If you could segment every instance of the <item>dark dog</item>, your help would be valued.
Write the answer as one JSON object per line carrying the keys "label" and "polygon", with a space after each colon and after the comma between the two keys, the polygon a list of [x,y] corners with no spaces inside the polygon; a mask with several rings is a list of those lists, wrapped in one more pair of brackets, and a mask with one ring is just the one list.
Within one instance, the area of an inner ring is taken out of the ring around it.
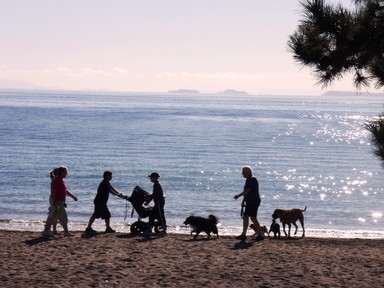
{"label": "dark dog", "polygon": [[[290,234],[291,224],[292,224],[296,227],[294,235],[296,235],[298,227],[296,224],[296,221],[299,220],[302,227],[303,231],[302,237],[305,237],[304,221],[304,217],[303,212],[305,212],[307,207],[307,205],[304,209],[304,210],[297,208],[288,210],[280,209],[276,209],[272,215],[272,218],[275,219],[280,218],[280,220],[283,225],[283,230],[285,234],[285,236],[289,238]],[[285,230],[285,225],[287,224],[289,229],[288,232],[288,236]]]}
{"label": "dark dog", "polygon": [[197,239],[196,238],[200,233],[204,231],[208,236],[207,238],[209,239],[211,233],[216,234],[218,239],[219,235],[217,226],[218,222],[218,218],[214,215],[210,215],[206,218],[198,216],[188,216],[184,222],[185,225],[189,225],[192,229],[191,234],[196,233],[193,239]]}
{"label": "dark dog", "polygon": [[280,226],[276,221],[275,219],[272,219],[272,225],[271,223],[270,229],[268,233],[268,237],[272,231],[274,235],[274,238],[279,238],[280,240]]}

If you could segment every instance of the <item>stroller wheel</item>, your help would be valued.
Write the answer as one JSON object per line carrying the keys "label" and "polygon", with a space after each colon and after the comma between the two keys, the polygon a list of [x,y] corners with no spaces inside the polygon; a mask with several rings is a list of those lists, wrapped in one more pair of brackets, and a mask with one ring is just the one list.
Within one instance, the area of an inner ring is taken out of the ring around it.
{"label": "stroller wheel", "polygon": [[140,221],[136,221],[130,226],[130,230],[132,234],[140,234],[146,230],[148,226],[147,223]]}
{"label": "stroller wheel", "polygon": [[154,229],[155,233],[158,234],[164,231],[163,226],[160,224],[156,225],[155,224]]}

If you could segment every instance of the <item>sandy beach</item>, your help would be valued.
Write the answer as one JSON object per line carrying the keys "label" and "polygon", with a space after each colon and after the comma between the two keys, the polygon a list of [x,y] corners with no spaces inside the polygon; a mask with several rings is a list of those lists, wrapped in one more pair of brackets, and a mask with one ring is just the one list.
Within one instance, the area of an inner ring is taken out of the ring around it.
{"label": "sandy beach", "polygon": [[42,237],[38,232],[2,231],[0,233],[1,268],[0,287],[382,287],[384,280],[384,239],[329,239],[321,238],[269,239],[259,242],[253,241],[250,235],[244,243],[229,236],[207,240],[204,235],[193,241],[190,235],[170,234],[165,237],[152,236],[146,237],[120,233],[108,234],[101,233],[89,236],[81,232],[74,232],[74,237],[57,236],[53,238]]}

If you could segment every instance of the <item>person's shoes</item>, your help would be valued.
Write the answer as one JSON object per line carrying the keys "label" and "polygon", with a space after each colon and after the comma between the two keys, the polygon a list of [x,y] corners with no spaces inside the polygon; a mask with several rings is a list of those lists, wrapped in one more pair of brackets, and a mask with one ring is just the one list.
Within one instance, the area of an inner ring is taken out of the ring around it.
{"label": "person's shoes", "polygon": [[254,240],[257,241],[263,241],[264,239],[264,237],[259,235],[260,236],[255,237]]}
{"label": "person's shoes", "polygon": [[85,230],[86,234],[94,234],[98,232],[91,227],[87,227]]}
{"label": "person's shoes", "polygon": [[57,236],[61,234],[59,232],[55,230],[55,231],[52,232],[53,235],[57,235]]}
{"label": "person's shoes", "polygon": [[65,232],[64,233],[64,237],[70,237],[74,236],[71,232],[67,231]]}
{"label": "person's shoes", "polygon": [[236,236],[235,239],[242,240],[246,240],[246,236],[244,235],[238,235],[240,236]]}
{"label": "person's shoes", "polygon": [[117,232],[110,227],[108,227],[105,231],[105,233],[114,233]]}
{"label": "person's shoes", "polygon": [[42,233],[43,236],[50,236],[48,237],[52,236],[52,234],[50,230],[44,230]]}
{"label": "person's shoes", "polygon": [[167,236],[167,232],[165,231],[163,231],[159,233],[158,236],[162,237]]}

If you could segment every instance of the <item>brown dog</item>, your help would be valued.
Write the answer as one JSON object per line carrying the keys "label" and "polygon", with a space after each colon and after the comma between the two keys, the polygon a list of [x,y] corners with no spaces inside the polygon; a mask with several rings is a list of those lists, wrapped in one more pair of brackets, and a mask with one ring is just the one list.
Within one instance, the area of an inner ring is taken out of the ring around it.
{"label": "brown dog", "polygon": [[[297,220],[299,220],[302,227],[303,231],[302,237],[305,237],[304,221],[304,217],[303,212],[305,212],[307,207],[307,205],[304,209],[304,210],[297,208],[288,210],[280,209],[276,209],[272,215],[272,218],[275,219],[280,218],[280,220],[283,225],[283,230],[285,234],[285,236],[289,238],[290,234],[291,224],[292,224],[296,227],[294,235],[296,235],[298,227],[296,223]],[[288,236],[285,230],[285,225],[287,224],[288,226]]]}
{"label": "brown dog", "polygon": [[[264,225],[260,224],[260,227],[263,237],[266,235],[269,236],[268,231],[268,227],[267,229],[266,225]],[[251,229],[255,230],[254,224],[252,224],[254,223],[250,224],[249,228],[251,228]],[[256,235],[255,233],[254,236]]]}

